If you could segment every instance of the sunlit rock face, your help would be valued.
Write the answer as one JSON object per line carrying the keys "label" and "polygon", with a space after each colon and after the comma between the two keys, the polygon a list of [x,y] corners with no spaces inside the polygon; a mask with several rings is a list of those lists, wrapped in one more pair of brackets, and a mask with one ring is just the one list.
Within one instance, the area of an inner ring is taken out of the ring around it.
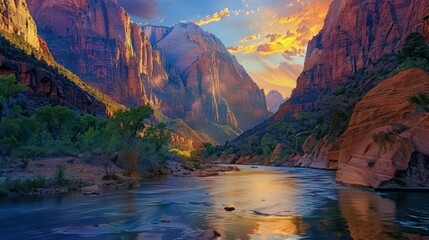
{"label": "sunlit rock face", "polygon": [[280,106],[285,100],[281,93],[275,90],[271,90],[266,96],[267,106],[268,106],[268,110],[273,113],[277,112]]}
{"label": "sunlit rock face", "polygon": [[180,23],[171,28],[148,26],[144,27],[144,31],[152,41],[154,48],[161,51],[162,61],[169,77],[168,86],[152,90],[160,100],[160,109],[169,116],[181,118],[196,128],[204,128],[204,123],[216,124],[236,128],[247,129],[254,126],[269,116],[263,90],[259,89],[244,69],[233,56],[228,53],[224,45],[213,35],[203,31],[200,27],[192,23]]}
{"label": "sunlit rock face", "polygon": [[337,181],[348,184],[374,188],[382,187],[418,187],[429,186],[429,165],[427,161],[429,153],[429,114],[422,111],[408,101],[409,96],[422,92],[429,92],[429,74],[417,68],[400,73],[383,81],[375,87],[357,104],[348,128],[340,140],[340,149],[338,161],[339,169],[337,173]]}
{"label": "sunlit rock face", "polygon": [[38,33],[36,24],[31,15],[27,5],[27,1],[23,0],[0,0],[0,30],[10,34],[22,37],[23,39],[35,49],[38,50],[40,49]]}
{"label": "sunlit rock face", "polygon": [[78,112],[93,114],[99,116],[106,116],[106,106],[89,93],[77,86],[68,79],[49,68],[30,62],[25,62],[17,61],[0,56],[0,75],[4,75],[15,74],[18,81],[24,84],[28,87],[28,92],[30,96],[43,97],[42,100],[37,101],[37,98],[23,99],[18,99],[18,101],[24,101],[30,105],[38,106],[40,101],[43,103],[48,98],[55,103],[67,106]]}
{"label": "sunlit rock face", "polygon": [[95,1],[85,0],[70,1],[66,0],[48,0],[44,1],[34,0],[28,0],[31,12],[39,27],[40,34],[46,41],[57,61],[65,66],[86,81],[95,86],[118,102],[129,105],[141,104],[149,102],[145,89],[146,85],[162,86],[167,78],[160,61],[159,52],[153,51],[150,43],[139,26],[131,22],[127,13],[114,0],[99,0]]}
{"label": "sunlit rock face", "polygon": [[309,43],[303,72],[297,80],[297,86],[292,95],[294,97],[306,95],[294,106],[284,106],[284,111],[298,111],[318,97],[310,97],[321,90],[335,90],[349,77],[372,62],[378,59],[385,54],[399,51],[404,41],[409,34],[416,31],[423,32],[428,27],[422,23],[425,16],[425,8],[429,6],[429,0],[334,0],[326,17],[324,28]]}

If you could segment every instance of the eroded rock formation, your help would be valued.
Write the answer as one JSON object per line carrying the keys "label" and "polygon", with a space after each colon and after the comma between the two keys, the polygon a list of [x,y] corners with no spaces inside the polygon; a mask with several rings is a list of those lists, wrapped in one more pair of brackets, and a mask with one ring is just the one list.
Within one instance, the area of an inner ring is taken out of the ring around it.
{"label": "eroded rock formation", "polygon": [[348,184],[374,188],[381,187],[420,187],[429,185],[428,177],[429,165],[425,160],[429,154],[429,115],[408,101],[409,96],[422,92],[429,93],[429,74],[417,68],[400,73],[383,81],[370,91],[357,105],[353,114],[349,127],[340,139],[340,151],[338,161],[339,169],[337,173],[337,181]]}

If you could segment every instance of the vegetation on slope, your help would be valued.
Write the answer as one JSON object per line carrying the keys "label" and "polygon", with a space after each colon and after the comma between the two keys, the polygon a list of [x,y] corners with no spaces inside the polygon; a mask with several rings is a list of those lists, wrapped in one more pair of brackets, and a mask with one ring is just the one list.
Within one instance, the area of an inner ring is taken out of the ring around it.
{"label": "vegetation on slope", "polygon": [[[369,64],[369,66],[359,71],[345,83],[333,92],[322,92],[313,107],[307,108],[305,111],[294,114],[286,114],[284,118],[279,120],[272,118],[254,129],[246,132],[233,142],[224,145],[217,148],[215,152],[217,156],[227,156],[234,153],[238,158],[248,156],[265,156],[267,161],[278,144],[283,144],[283,151],[278,156],[278,160],[292,157],[297,154],[303,154],[302,147],[306,139],[310,136],[315,136],[318,141],[324,139],[331,143],[335,142],[347,128],[356,104],[366,93],[380,82],[392,75],[404,70],[415,67],[419,67],[429,72],[429,48],[424,41],[423,37],[417,33],[412,33],[407,39],[402,51],[398,54],[391,54],[383,56],[382,58]],[[291,98],[288,102],[300,101],[296,98]],[[412,100],[420,102],[422,99],[413,98]],[[298,98],[307,97],[313,96],[299,96]]]}
{"label": "vegetation on slope", "polygon": [[18,61],[29,62],[37,66],[48,70],[56,74],[63,76],[83,90],[87,92],[105,105],[109,115],[120,109],[124,109],[124,107],[116,102],[106,95],[102,93],[97,89],[84,82],[76,75],[71,72],[63,66],[55,61],[53,57],[50,53],[36,50],[23,39],[21,37],[1,32],[0,33],[0,54],[8,58]]}

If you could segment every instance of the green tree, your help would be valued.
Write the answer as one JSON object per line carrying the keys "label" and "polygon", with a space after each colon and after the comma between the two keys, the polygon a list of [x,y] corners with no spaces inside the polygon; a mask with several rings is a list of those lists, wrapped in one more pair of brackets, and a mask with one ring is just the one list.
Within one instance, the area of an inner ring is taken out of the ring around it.
{"label": "green tree", "polygon": [[400,53],[398,56],[398,59],[401,63],[405,61],[409,58],[412,58],[417,59],[415,58],[429,59],[429,48],[425,41],[423,36],[419,33],[415,32],[413,33],[412,33],[408,36]]}
{"label": "green tree", "polygon": [[52,137],[54,141],[61,139],[63,131],[69,126],[69,124],[76,121],[76,116],[74,112],[70,108],[63,106],[56,106],[54,107],[48,106],[38,108],[35,115],[36,120],[43,126],[45,138],[44,139],[46,143],[48,135]]}
{"label": "green tree", "polygon": [[5,103],[11,98],[15,96],[17,93],[22,92],[27,90],[27,87],[23,84],[17,82],[15,76],[13,75],[9,75],[7,76],[0,76],[0,102],[4,104]]}
{"label": "green tree", "polygon": [[[15,76],[13,75],[10,75],[6,76],[0,76],[0,114],[3,109],[4,105],[8,102],[10,98],[14,97],[17,93],[22,92],[27,90],[27,87],[23,84],[17,82]],[[1,113],[0,115],[0,120],[1,118]]]}
{"label": "green tree", "polygon": [[153,109],[148,106],[141,106],[139,107],[130,108],[125,110],[120,110],[114,113],[113,119],[116,124],[119,130],[119,133],[124,137],[136,137],[138,133],[144,130],[145,126],[144,121],[152,116],[154,112]]}
{"label": "green tree", "polygon": [[170,134],[165,123],[161,123],[156,126],[152,126],[148,128],[144,134],[144,142],[145,142],[154,146],[154,152],[159,152],[163,146],[166,146],[170,137]]}

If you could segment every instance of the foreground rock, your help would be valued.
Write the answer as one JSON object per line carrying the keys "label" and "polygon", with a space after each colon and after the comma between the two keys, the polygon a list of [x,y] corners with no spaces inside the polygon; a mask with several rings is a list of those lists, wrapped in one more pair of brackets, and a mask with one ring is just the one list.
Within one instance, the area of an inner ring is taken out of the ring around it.
{"label": "foreground rock", "polygon": [[214,166],[202,170],[198,170],[194,172],[191,174],[192,176],[203,177],[218,176],[220,172],[221,173],[223,172],[240,171],[240,169],[238,167],[234,166]]}
{"label": "foreground rock", "polygon": [[429,74],[417,68],[402,72],[383,81],[374,88],[357,104],[349,126],[345,133],[341,136],[338,162],[339,168],[336,179],[341,183],[373,188],[414,188],[429,187],[429,130],[429,115],[408,101],[409,96],[422,92],[429,93]]}

